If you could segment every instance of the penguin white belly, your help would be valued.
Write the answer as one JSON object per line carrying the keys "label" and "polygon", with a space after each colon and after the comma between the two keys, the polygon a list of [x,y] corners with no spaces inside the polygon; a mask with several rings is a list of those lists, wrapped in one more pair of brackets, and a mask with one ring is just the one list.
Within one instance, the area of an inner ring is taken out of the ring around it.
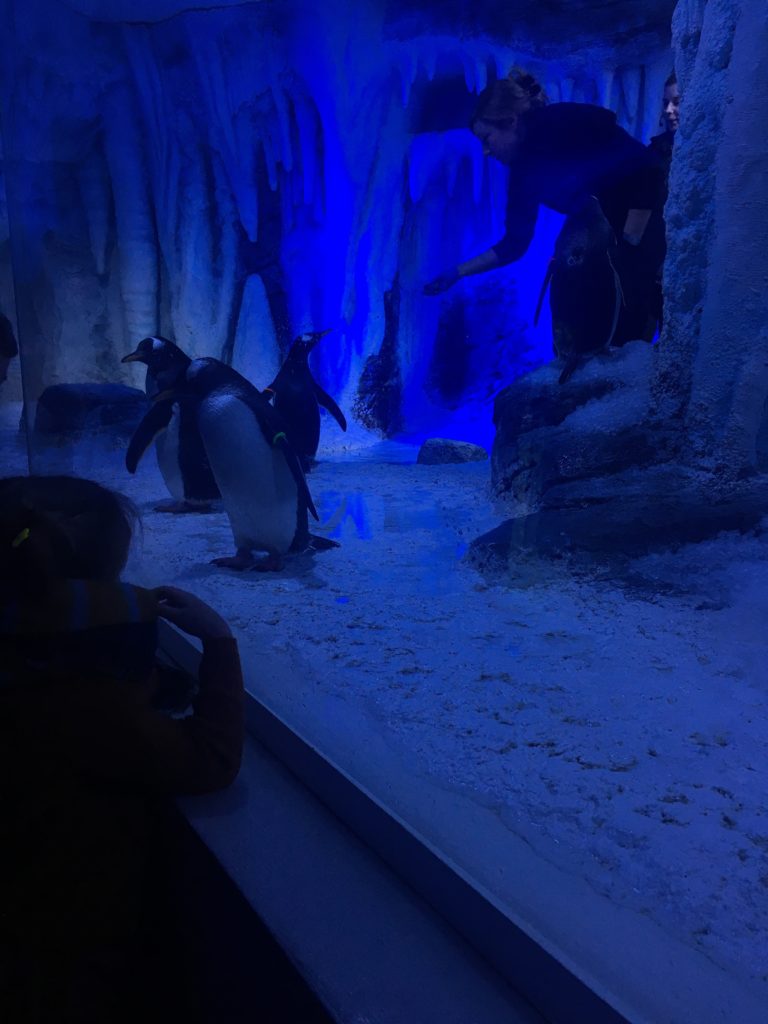
{"label": "penguin white belly", "polygon": [[252,410],[235,396],[224,393],[215,393],[202,402],[199,413],[200,431],[212,471],[220,491],[238,549],[260,550],[282,554],[287,552],[296,533],[298,500],[297,485],[281,451],[273,447],[266,441]]}
{"label": "penguin white belly", "polygon": [[167,427],[157,438],[155,443],[158,466],[169,493],[176,499],[180,501],[185,498],[185,488],[179,460],[179,454],[180,410],[178,405],[174,405],[171,419]]}

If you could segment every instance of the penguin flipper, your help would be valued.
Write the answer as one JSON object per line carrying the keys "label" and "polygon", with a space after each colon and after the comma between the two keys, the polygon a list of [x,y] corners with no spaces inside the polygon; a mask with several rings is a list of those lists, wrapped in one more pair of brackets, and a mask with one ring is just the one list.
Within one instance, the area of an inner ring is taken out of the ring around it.
{"label": "penguin flipper", "polygon": [[299,458],[284,434],[280,432],[274,437],[273,444],[281,449],[297,485],[300,497],[315,520],[319,521],[319,516],[310,493]]}
{"label": "penguin flipper", "polygon": [[243,378],[242,382],[236,382],[232,392],[250,408],[267,443],[280,448],[297,485],[300,499],[304,502],[314,518],[319,521],[319,516],[311,496],[298,455],[289,441],[285,431],[286,427],[284,420],[263,394]]}
{"label": "penguin flipper", "polygon": [[141,459],[146,451],[157,436],[167,427],[171,420],[173,412],[173,401],[167,400],[165,401],[156,401],[142,419],[132,437],[125,458],[125,464],[129,473],[134,474]]}
{"label": "penguin flipper", "polygon": [[326,393],[315,381],[314,383],[314,393],[319,405],[327,409],[336,420],[343,431],[347,431],[347,422],[342,412],[333,398]]}

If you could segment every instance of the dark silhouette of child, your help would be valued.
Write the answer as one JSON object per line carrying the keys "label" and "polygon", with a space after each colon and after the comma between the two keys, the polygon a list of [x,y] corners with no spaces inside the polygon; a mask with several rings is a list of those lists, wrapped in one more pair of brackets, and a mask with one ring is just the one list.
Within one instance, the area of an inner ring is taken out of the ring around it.
{"label": "dark silhouette of child", "polygon": [[[156,1020],[162,1013],[147,978],[158,918],[156,903],[162,892],[161,864],[173,795],[208,792],[231,784],[239,769],[243,739],[243,686],[237,646],[224,619],[196,596],[168,586],[149,591],[120,581],[136,515],[129,501],[93,482],[73,477],[31,477],[0,479],[0,804],[0,845],[3,861],[0,907],[0,1018],[14,1024],[52,1024]],[[158,617],[203,640],[198,692],[187,717],[171,718],[153,707]]]}

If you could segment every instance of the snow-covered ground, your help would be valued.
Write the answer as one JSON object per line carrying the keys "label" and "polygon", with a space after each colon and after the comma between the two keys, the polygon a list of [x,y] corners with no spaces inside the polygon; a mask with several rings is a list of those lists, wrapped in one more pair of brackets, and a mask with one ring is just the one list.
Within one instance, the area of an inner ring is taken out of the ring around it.
{"label": "snow-covered ground", "polygon": [[[236,573],[209,565],[210,558],[234,552],[225,514],[174,516],[152,511],[166,495],[151,452],[131,479],[121,467],[121,450],[94,449],[76,454],[70,469],[120,488],[139,504],[144,522],[126,576],[147,585],[172,582],[195,591],[223,612],[239,633],[250,689],[428,839],[505,906],[571,959],[619,956],[596,924],[589,942],[574,933],[591,925],[564,912],[570,885],[588,901],[619,908],[652,943],[665,936],[673,947],[701,952],[714,975],[759,992],[768,977],[768,826],[765,640],[768,617],[768,533],[723,535],[711,541],[637,560],[623,580],[572,574],[566,565],[525,561],[508,581],[484,577],[464,559],[469,541],[500,522],[489,493],[489,464],[417,466],[413,446],[384,444],[372,449],[340,449],[319,463],[309,480],[325,531],[341,541],[338,550],[293,558],[281,574]],[[515,846],[560,878],[558,893],[521,874]],[[23,469],[23,455],[4,433],[5,467]],[[623,960],[643,962],[643,950],[623,948]]]}

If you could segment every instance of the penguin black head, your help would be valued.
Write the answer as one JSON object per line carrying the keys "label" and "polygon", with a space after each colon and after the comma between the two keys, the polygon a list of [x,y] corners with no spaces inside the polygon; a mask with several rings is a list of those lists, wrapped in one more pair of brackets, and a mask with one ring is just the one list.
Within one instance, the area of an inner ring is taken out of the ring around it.
{"label": "penguin black head", "polygon": [[298,336],[292,343],[285,361],[285,365],[290,364],[306,366],[309,355],[319,340],[330,332],[331,328],[320,332],[305,332]]}
{"label": "penguin black head", "polygon": [[175,343],[161,336],[145,337],[133,352],[122,358],[121,363],[138,362],[144,363],[147,367],[149,372],[161,388],[166,388],[175,385],[183,376],[191,360]]}
{"label": "penguin black head", "polygon": [[231,393],[248,395],[248,400],[262,401],[261,395],[248,380],[231,367],[221,361],[211,357],[202,357],[190,362],[183,379],[173,391],[174,395],[186,396],[201,399],[216,391],[223,390]]}

